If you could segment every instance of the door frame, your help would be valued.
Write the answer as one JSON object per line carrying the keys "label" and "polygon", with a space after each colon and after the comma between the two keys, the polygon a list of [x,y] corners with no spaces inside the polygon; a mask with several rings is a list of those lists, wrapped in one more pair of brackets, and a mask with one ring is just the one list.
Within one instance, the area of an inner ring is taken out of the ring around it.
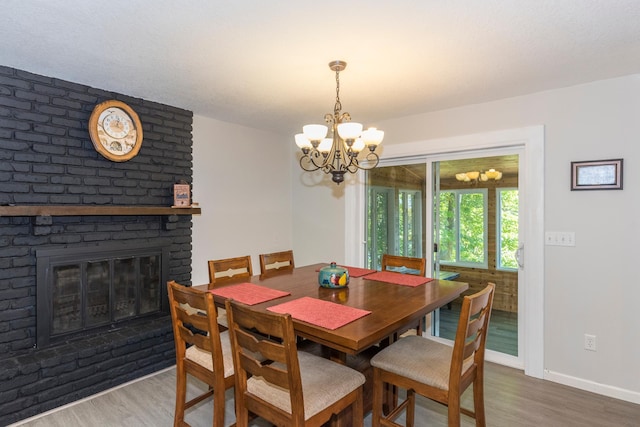
{"label": "door frame", "polygon": [[[544,125],[534,126],[452,137],[411,142],[384,146],[381,159],[387,161],[410,161],[415,158],[489,149],[515,147],[523,148],[524,152],[519,173],[521,200],[521,220],[524,230],[520,244],[525,248],[522,252],[524,266],[521,272],[523,277],[524,335],[522,352],[524,359],[524,374],[538,378],[543,378],[544,370]],[[345,262],[349,265],[359,265],[363,263],[366,243],[364,218],[366,205],[364,176],[361,172],[358,179],[345,188],[345,218],[357,218],[354,227],[346,227],[345,240]]]}

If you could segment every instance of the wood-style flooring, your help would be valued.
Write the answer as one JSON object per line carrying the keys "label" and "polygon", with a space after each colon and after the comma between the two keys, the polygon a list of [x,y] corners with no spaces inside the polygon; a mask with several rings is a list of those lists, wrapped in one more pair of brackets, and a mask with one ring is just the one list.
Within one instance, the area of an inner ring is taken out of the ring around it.
{"label": "wood-style flooring", "polygon": [[[488,362],[485,372],[485,386],[487,425],[497,427],[529,426],[536,427],[638,427],[640,423],[640,405],[613,399],[551,382],[528,377],[518,370],[494,364]],[[83,427],[90,426],[113,427],[126,426],[147,427],[172,426],[175,392],[175,369],[171,368],[164,371],[42,416],[16,424],[25,427]],[[416,426],[446,426],[446,408],[418,396],[416,415]],[[212,403],[208,400],[187,411],[187,422],[194,427],[210,427],[212,423]],[[225,425],[231,425],[235,421],[232,390],[227,392],[226,416]],[[189,393],[193,395],[204,388],[203,384],[191,379]],[[472,391],[468,389],[463,398],[463,405],[471,407]],[[462,415],[462,427],[476,426],[474,420]],[[250,426],[264,427],[270,425],[262,420],[254,420]],[[365,426],[371,426],[371,414],[365,417]]]}

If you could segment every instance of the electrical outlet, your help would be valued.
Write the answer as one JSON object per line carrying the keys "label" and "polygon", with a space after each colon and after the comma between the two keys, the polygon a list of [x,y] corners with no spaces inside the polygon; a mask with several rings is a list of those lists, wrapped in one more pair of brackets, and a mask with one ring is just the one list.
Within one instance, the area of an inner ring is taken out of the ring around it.
{"label": "electrical outlet", "polygon": [[584,349],[587,350],[592,351],[596,351],[596,337],[595,335],[585,334],[584,337]]}

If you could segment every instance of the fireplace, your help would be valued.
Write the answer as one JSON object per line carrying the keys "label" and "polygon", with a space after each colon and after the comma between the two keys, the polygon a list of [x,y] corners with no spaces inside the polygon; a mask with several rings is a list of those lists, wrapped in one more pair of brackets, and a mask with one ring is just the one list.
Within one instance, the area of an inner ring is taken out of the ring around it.
{"label": "fireplace", "polygon": [[[0,154],[3,186],[0,192],[0,403],[0,427],[92,395],[171,366],[176,362],[170,314],[166,311],[166,280],[174,280],[185,285],[191,285],[192,218],[189,209],[172,209],[174,184],[181,181],[192,182],[192,112],[179,108],[0,65],[2,109]],[[94,106],[111,98],[124,101],[137,111],[144,127],[144,140],[139,155],[127,162],[112,162],[98,154],[91,143],[87,125]],[[48,272],[61,280],[56,307],[47,305],[54,297],[51,285],[38,285],[39,270],[46,254],[56,267]],[[85,257],[83,253],[100,249],[106,252]],[[43,330],[50,331],[47,345],[42,342]],[[143,282],[132,283],[130,276],[144,276]],[[91,279],[83,286],[76,277]],[[42,327],[42,319],[49,319],[49,326]],[[64,259],[69,254],[80,258]],[[135,255],[126,251],[136,248]]]}
{"label": "fireplace", "polygon": [[82,336],[100,329],[114,329],[125,322],[144,317],[167,313],[166,283],[168,275],[169,253],[166,245],[141,245],[137,246],[110,244],[97,247],[57,248],[38,249],[36,253],[37,267],[36,281],[37,287],[37,348],[43,348],[52,344]]}

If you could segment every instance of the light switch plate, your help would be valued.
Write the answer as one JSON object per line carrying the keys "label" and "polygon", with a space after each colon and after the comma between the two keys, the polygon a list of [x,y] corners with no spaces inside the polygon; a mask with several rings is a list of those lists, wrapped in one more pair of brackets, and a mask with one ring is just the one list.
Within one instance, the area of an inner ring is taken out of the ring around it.
{"label": "light switch plate", "polygon": [[545,232],[545,245],[562,246],[575,246],[575,232]]}

